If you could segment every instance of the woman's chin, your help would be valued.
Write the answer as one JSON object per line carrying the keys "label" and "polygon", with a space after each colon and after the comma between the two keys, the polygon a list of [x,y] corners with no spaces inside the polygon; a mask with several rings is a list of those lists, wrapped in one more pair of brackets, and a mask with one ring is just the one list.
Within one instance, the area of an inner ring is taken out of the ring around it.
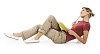
{"label": "woman's chin", "polygon": [[84,18],[84,16],[81,16],[81,18]]}

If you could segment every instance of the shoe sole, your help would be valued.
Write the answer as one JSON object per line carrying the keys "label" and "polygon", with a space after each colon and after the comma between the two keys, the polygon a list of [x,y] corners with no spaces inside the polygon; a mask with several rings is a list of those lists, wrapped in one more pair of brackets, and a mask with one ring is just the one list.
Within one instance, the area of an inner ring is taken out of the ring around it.
{"label": "shoe sole", "polygon": [[12,39],[17,40],[18,40],[18,39],[11,37],[10,37],[4,33],[5,36]]}
{"label": "shoe sole", "polygon": [[38,42],[24,42],[27,44],[36,43],[40,43]]}

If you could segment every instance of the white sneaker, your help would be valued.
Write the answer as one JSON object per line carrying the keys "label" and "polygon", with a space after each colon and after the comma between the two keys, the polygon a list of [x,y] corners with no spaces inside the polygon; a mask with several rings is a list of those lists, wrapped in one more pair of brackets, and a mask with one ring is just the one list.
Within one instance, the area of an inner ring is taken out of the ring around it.
{"label": "white sneaker", "polygon": [[14,37],[12,32],[11,34],[9,33],[4,33],[5,36],[12,39],[18,40],[18,37]]}
{"label": "white sneaker", "polygon": [[26,43],[39,43],[41,41],[37,40],[36,41],[33,37],[33,39],[27,39],[23,41]]}

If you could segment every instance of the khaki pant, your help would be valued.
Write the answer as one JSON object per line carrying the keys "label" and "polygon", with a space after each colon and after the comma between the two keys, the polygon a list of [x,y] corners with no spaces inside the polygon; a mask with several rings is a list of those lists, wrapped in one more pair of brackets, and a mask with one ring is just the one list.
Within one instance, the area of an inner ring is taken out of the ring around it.
{"label": "khaki pant", "polygon": [[43,25],[37,25],[27,30],[23,31],[22,30],[23,37],[22,35],[23,40],[27,40],[26,39],[31,37],[39,32],[43,32],[45,36],[46,36],[51,39],[54,43],[59,43],[59,44],[67,42],[66,41],[66,36],[65,32],[61,30],[54,16],[50,15],[44,23]]}

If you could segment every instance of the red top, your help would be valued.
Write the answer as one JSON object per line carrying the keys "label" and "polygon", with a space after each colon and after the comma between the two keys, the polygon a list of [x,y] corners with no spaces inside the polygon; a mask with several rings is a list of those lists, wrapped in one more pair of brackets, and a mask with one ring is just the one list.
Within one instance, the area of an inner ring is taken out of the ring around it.
{"label": "red top", "polygon": [[[71,30],[72,30],[81,37],[83,34],[84,29],[85,30],[89,31],[90,29],[90,23],[88,22],[82,21],[78,21],[78,23],[73,26],[72,26]],[[66,35],[67,42],[71,40],[76,39],[76,36],[75,38],[72,34],[71,36],[67,31],[66,33],[67,37]]]}

